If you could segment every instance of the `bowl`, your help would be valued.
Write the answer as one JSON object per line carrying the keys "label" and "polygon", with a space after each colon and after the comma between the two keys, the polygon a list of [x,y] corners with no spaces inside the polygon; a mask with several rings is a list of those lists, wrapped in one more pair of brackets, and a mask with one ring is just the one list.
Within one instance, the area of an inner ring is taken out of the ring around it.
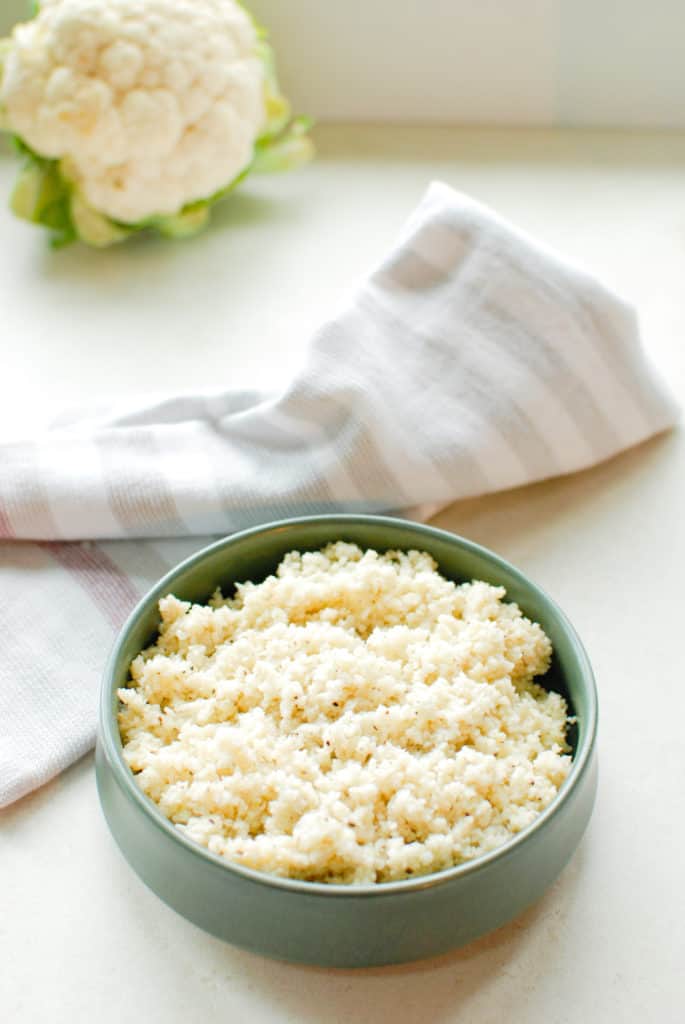
{"label": "bowl", "polygon": [[[565,615],[545,593],[510,564],[484,548],[445,531],[388,517],[357,515],[330,515],[291,519],[243,531],[209,546],[174,568],[141,600],[124,626],[108,662],[102,686],[96,756],[97,787],[107,823],[124,856],[143,882],[177,912],[215,936],[254,952],[279,959],[328,966],[361,967],[410,961],[436,955],[464,944],[508,922],[541,897],[566,864],[585,831],[595,800],[597,697],[590,663],[577,635]],[[264,579],[290,549],[312,550],[341,539],[378,550],[418,548],[430,552],[444,576],[459,581],[477,578],[506,588],[508,598],[544,627],[554,646],[553,664],[544,684],[563,692],[577,721],[571,730],[572,768],[555,799],[532,824],[497,850],[455,867],[413,879],[370,885],[323,884],[280,878],[228,863],[181,834],[139,788],[124,760],[117,722],[117,688],[125,685],[131,660],[154,639],[159,621],[157,601],[169,591],[186,600],[205,602],[217,586],[228,588],[237,581]]]}
{"label": "bowl", "polygon": [[8,36],[16,24],[21,21],[25,21],[32,16],[31,3],[27,0],[4,0],[0,6],[0,36]]}

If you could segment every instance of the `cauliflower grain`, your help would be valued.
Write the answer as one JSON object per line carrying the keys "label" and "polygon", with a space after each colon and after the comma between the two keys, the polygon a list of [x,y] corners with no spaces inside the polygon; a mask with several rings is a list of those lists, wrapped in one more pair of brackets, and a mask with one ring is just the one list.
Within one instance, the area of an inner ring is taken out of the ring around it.
{"label": "cauliflower grain", "polygon": [[41,157],[58,160],[66,158],[73,181],[87,204],[116,222],[132,225],[154,216],[173,215],[190,203],[210,197],[236,178],[248,165],[265,120],[263,61],[259,57],[257,33],[249,16],[234,0],[47,0],[35,19],[17,27],[4,66],[0,97],[8,127]]}
{"label": "cauliflower grain", "polygon": [[161,622],[157,639],[131,663],[129,684],[119,691],[123,755],[140,787],[179,830],[217,855],[256,870],[309,881],[352,884],[386,882],[436,872],[498,848],[531,823],[554,799],[572,764],[566,737],[568,709],[563,697],[535,681],[549,668],[552,649],[544,630],[503,599],[505,590],[477,581],[457,585],[441,576],[432,557],[419,551],[379,553],[339,541],[318,552],[290,552],[263,583],[239,583],[232,598],[217,592],[206,606],[167,596],[159,603]]}

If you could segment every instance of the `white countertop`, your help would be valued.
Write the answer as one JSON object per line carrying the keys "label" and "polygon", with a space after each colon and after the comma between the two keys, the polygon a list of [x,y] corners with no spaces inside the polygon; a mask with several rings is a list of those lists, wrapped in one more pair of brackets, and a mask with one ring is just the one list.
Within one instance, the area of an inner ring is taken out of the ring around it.
{"label": "white countertop", "polygon": [[[498,550],[549,590],[575,622],[594,662],[600,695],[600,789],[594,817],[576,856],[540,904],[512,924],[456,953],[415,965],[357,972],[298,967],[263,960],[208,937],[168,909],[140,883],[114,846],[98,808],[91,755],[41,791],[0,814],[0,963],[1,1017],[12,1024],[229,1021],[238,1024],[499,1024],[504,1020],[529,1024],[671,1024],[682,1019],[685,912],[682,877],[685,689],[683,668],[685,444],[677,431],[587,473],[452,506],[436,522]],[[685,137],[651,134],[483,132],[429,129],[337,127],[319,131],[321,158],[307,171],[250,185],[220,212],[210,233],[186,244],[141,242],[99,254],[78,247],[51,254],[40,235],[0,210],[0,437],[22,434],[57,406],[129,390],[275,382],[299,360],[309,333],[385,248],[431,178],[438,177],[472,194],[585,265],[637,304],[647,347],[685,401]],[[13,172],[11,158],[0,152],[0,194],[6,194]]]}

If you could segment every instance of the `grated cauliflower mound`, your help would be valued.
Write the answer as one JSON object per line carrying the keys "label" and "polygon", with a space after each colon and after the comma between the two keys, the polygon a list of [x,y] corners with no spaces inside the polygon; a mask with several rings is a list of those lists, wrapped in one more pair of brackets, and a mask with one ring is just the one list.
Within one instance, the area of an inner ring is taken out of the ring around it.
{"label": "grated cauliflower mound", "polygon": [[498,847],[524,828],[552,801],[570,770],[571,759],[566,741],[567,707],[561,694],[546,691],[534,681],[550,667],[551,645],[541,627],[525,618],[515,604],[504,602],[505,590],[478,581],[457,585],[440,576],[430,555],[416,551],[379,553],[339,541],[318,552],[286,554],[276,573],[260,583],[240,583],[231,599],[217,592],[208,605],[192,605],[169,595],[160,602],[161,624],[157,641],[132,662],[129,687],[120,690],[120,726],[125,758],[141,788],[185,835],[227,860],[275,875],[328,883],[376,883],[419,876],[462,863]]}

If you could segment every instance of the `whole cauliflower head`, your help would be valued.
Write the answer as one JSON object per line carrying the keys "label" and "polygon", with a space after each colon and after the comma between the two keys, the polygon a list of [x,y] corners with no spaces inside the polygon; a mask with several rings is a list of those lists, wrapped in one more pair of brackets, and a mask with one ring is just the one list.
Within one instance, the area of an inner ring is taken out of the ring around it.
{"label": "whole cauliflower head", "polygon": [[257,147],[287,123],[290,108],[278,94],[269,53],[249,14],[234,0],[43,0],[35,19],[16,27],[5,53],[0,86],[0,102],[5,128],[15,134],[30,153],[57,164],[60,178],[68,183],[73,196],[72,211],[101,215],[123,228],[177,217],[181,212],[226,190],[252,163]]}

